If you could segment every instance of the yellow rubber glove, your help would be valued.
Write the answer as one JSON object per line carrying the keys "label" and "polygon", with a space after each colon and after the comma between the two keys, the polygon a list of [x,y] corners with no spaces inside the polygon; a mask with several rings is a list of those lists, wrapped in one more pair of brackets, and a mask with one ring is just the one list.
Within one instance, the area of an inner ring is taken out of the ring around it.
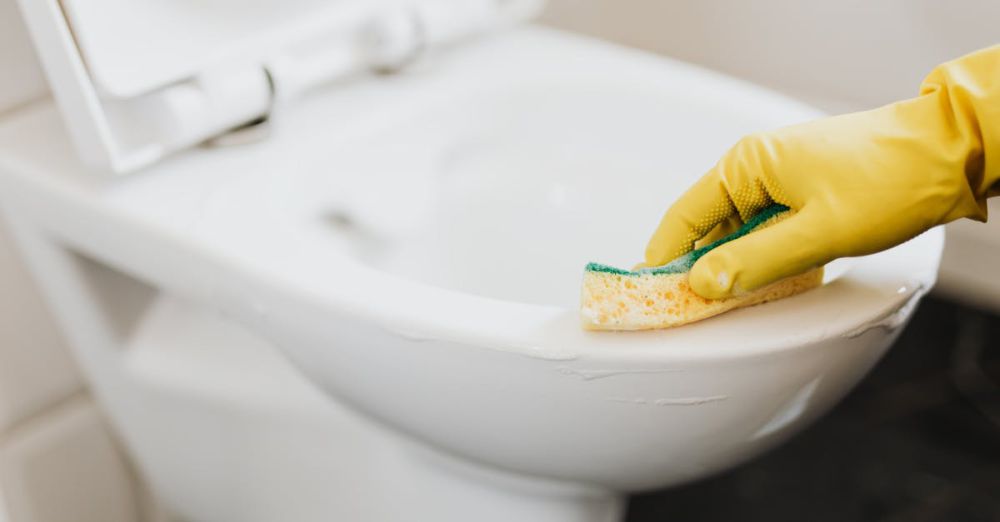
{"label": "yellow rubber glove", "polygon": [[897,245],[932,227],[963,217],[986,221],[986,199],[1000,192],[1000,45],[940,65],[925,79],[918,97],[870,111],[829,118],[745,137],[667,211],[647,248],[643,266],[658,266],[690,251],[696,241],[720,236],[768,205],[779,202],[797,213],[780,223],[724,245],[703,256],[692,268],[689,281],[694,291],[706,298],[722,298],[754,289],[842,257],[870,254]]}

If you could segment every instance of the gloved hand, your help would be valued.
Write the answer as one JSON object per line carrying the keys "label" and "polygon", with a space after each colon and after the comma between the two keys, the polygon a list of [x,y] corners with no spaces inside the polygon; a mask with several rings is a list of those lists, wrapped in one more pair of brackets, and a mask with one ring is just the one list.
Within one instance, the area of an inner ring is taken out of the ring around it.
{"label": "gloved hand", "polygon": [[692,268],[689,278],[693,291],[707,298],[717,299],[752,290],[838,258],[873,253],[897,245],[934,226],[964,217],[986,221],[986,198],[1000,193],[1000,45],[962,57],[937,67],[923,82],[919,96],[870,111],[834,117],[745,137],[667,211],[647,247],[644,266],[659,266],[691,250],[696,241],[719,237],[766,206],[776,202],[790,207],[796,214],[772,226],[719,247],[702,257]]}

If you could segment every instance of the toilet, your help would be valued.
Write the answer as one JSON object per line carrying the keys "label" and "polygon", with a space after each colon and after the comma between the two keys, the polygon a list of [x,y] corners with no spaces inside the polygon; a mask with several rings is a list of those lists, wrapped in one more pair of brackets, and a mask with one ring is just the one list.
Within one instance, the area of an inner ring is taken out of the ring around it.
{"label": "toilet", "polygon": [[179,520],[196,522],[435,521],[611,522],[623,517],[625,494],[686,483],[727,470],[782,443],[834,406],[884,354],[935,280],[944,234],[937,228],[880,254],[832,263],[821,289],[676,329],[623,334],[582,331],[576,311],[582,267],[590,260],[630,266],[665,208],[743,134],[822,116],[814,109],[765,90],[697,67],[532,25],[538,2],[451,0],[392,2],[187,3],[108,0],[24,0],[20,4],[55,96],[0,118],[0,207],[107,418],[159,501]]}

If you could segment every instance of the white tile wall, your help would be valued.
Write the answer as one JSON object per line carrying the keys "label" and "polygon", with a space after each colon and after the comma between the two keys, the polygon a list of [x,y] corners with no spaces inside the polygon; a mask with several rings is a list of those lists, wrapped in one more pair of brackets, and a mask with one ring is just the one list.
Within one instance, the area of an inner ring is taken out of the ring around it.
{"label": "white tile wall", "polygon": [[7,432],[20,421],[80,390],[82,383],[61,336],[9,240],[4,227],[0,222],[0,317],[0,434]]}
{"label": "white tile wall", "polygon": [[134,480],[127,464],[107,430],[96,408],[86,395],[77,395],[19,425],[0,439],[0,483],[5,495],[10,522],[136,522],[140,516],[140,506]]}
{"label": "white tile wall", "polygon": [[59,333],[0,224],[0,381],[0,522],[165,522],[164,518],[116,445],[112,434],[89,397]]}
{"label": "white tile wall", "polygon": [[63,340],[0,223],[0,522],[164,522],[168,521],[117,447],[111,432],[88,395]]}

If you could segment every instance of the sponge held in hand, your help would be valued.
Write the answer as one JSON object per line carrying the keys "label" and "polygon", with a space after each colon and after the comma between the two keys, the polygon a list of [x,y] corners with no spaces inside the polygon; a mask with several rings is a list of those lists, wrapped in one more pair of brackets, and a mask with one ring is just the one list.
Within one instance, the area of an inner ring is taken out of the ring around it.
{"label": "sponge held in hand", "polygon": [[816,268],[802,274],[790,277],[745,294],[718,300],[705,299],[693,292],[688,283],[688,272],[700,258],[715,248],[779,221],[791,213],[784,205],[771,205],[746,222],[739,230],[719,240],[688,253],[664,265],[631,271],[591,262],[585,267],[581,298],[581,319],[584,328],[594,330],[638,330],[673,327],[711,317],[736,308],[749,306],[794,295],[822,285],[823,268]]}

